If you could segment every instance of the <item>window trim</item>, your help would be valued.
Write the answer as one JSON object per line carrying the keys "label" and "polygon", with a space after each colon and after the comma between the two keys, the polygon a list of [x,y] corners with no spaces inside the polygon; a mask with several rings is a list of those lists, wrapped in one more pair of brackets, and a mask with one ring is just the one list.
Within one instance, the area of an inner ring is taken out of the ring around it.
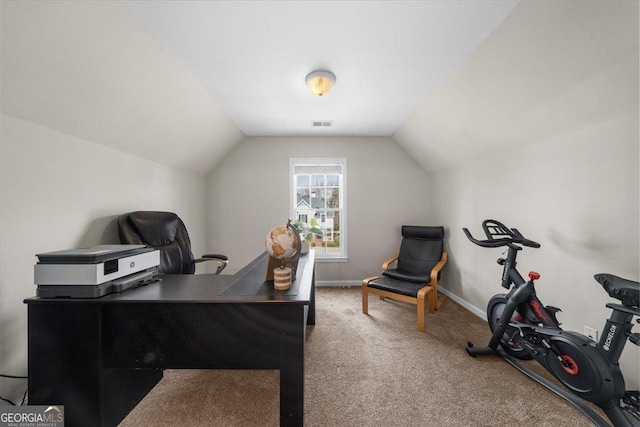
{"label": "window trim", "polygon": [[340,157],[306,157],[302,158],[289,158],[289,174],[290,214],[293,222],[296,217],[296,209],[297,199],[296,195],[294,167],[302,164],[309,165],[338,164],[342,167],[341,200],[342,204],[340,208],[341,212],[340,235],[340,242],[341,254],[337,255],[324,254],[316,253],[316,262],[348,262],[347,248],[348,234],[347,227],[347,159]]}

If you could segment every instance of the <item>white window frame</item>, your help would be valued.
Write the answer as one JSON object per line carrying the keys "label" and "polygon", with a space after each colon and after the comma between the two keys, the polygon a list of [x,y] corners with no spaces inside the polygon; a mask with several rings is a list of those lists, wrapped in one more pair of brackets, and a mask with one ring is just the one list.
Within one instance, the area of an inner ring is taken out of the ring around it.
{"label": "white window frame", "polygon": [[347,162],[346,158],[340,158],[314,157],[312,158],[290,158],[290,166],[289,170],[290,184],[290,210],[292,221],[296,221],[297,195],[295,181],[295,166],[307,166],[340,165],[342,170],[340,189],[340,254],[332,254],[316,252],[316,262],[348,262],[347,251],[347,196],[346,192],[347,184]]}

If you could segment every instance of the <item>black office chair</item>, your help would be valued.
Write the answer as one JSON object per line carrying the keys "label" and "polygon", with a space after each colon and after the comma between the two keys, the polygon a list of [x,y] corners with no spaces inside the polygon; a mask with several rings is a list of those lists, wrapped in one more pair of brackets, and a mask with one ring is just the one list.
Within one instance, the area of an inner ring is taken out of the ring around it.
{"label": "black office chair", "polygon": [[215,261],[220,262],[215,274],[219,274],[226,266],[228,262],[228,257],[220,254],[205,254],[201,258],[195,259],[191,250],[191,243],[184,223],[175,213],[152,211],[137,211],[118,216],[118,224],[120,241],[124,244],[143,244],[160,250],[160,261],[159,272],[169,274],[195,274],[195,263],[207,261]]}
{"label": "black office chair", "polygon": [[[368,315],[368,293],[377,294],[382,301],[386,298],[417,304],[417,329],[425,332],[425,311],[428,306],[429,313],[434,313],[440,306],[444,297],[438,298],[437,285],[441,271],[447,260],[447,254],[444,250],[444,228],[440,226],[409,226],[403,225],[402,230],[403,238],[400,249],[397,255],[386,260],[382,266],[382,275],[370,277],[363,280],[362,287],[362,312]],[[394,261],[397,261],[397,268],[389,268]]]}

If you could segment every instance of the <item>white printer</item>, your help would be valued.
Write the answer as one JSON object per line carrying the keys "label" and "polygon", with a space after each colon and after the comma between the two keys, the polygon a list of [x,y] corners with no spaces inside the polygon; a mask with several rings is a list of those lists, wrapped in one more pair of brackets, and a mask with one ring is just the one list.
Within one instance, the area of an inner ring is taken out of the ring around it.
{"label": "white printer", "polygon": [[37,286],[37,296],[43,298],[97,298],[113,292],[120,292],[130,288],[147,284],[158,279],[158,268],[160,260],[160,252],[152,248],[148,248],[143,245],[98,245],[92,247],[66,250],[37,254],[39,262],[34,265],[34,282]]}

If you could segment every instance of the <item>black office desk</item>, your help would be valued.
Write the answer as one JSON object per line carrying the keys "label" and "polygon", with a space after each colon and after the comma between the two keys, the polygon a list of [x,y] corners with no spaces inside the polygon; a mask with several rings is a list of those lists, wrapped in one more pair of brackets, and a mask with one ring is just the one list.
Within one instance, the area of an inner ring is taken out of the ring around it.
{"label": "black office desk", "polygon": [[162,377],[163,369],[263,369],[280,371],[280,426],[302,426],[304,411],[304,358],[305,326],[315,324],[315,294],[314,251],[300,257],[297,278],[289,291],[275,291],[271,283],[264,282],[268,257],[265,253],[235,275],[164,275],[161,281],[142,287],[96,299],[51,299],[31,298],[24,301],[28,304],[29,403],[35,405],[64,404],[67,427],[116,426],[153,387]]}

